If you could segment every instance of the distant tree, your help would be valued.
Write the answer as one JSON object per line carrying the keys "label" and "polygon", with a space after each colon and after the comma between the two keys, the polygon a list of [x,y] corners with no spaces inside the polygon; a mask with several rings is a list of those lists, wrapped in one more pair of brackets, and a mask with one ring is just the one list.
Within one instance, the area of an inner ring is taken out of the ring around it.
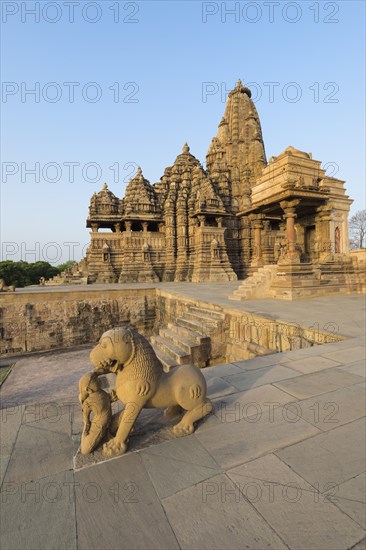
{"label": "distant tree", "polygon": [[58,268],[51,265],[47,262],[41,261],[26,265],[26,271],[28,275],[29,284],[38,284],[41,277],[44,277],[46,280],[58,274],[59,272]]}
{"label": "distant tree", "polygon": [[0,278],[4,279],[6,285],[13,285],[17,287],[23,287],[30,283],[26,271],[25,266],[25,262],[14,262],[9,260],[0,262]]}
{"label": "distant tree", "polygon": [[67,269],[71,268],[72,266],[76,264],[76,261],[71,261],[71,260],[57,266],[57,270],[58,269],[60,273],[66,270]]}
{"label": "distant tree", "polygon": [[41,262],[29,263],[21,261],[20,262],[4,261],[0,263],[0,278],[4,279],[6,285],[13,285],[16,287],[24,287],[30,285],[34,285],[38,284],[41,277],[48,279],[58,274],[59,272],[58,268],[51,265],[47,262]]}
{"label": "distant tree", "polygon": [[366,240],[366,210],[360,210],[353,215],[349,220],[350,234],[350,245],[352,249],[358,249],[365,248]]}

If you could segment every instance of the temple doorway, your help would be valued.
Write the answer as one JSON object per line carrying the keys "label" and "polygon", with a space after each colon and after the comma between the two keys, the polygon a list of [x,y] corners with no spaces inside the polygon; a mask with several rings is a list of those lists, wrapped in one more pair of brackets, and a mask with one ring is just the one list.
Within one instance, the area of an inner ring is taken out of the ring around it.
{"label": "temple doorway", "polygon": [[315,256],[315,225],[313,225],[305,228],[305,250],[306,260],[310,262],[314,260]]}

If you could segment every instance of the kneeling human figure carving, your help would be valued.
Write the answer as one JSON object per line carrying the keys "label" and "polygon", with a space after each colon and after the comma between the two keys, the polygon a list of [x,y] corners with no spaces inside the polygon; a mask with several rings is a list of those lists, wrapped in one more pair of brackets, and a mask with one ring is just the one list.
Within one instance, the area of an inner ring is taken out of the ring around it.
{"label": "kneeling human figure carving", "polygon": [[[101,389],[100,383],[96,371],[82,376],[79,382],[79,400],[82,410],[84,426],[81,439],[81,445],[80,449],[82,454],[89,454],[98,446],[107,434],[110,426],[112,417],[111,406],[111,398],[109,394]],[[91,414],[93,414],[93,418],[91,420]]]}

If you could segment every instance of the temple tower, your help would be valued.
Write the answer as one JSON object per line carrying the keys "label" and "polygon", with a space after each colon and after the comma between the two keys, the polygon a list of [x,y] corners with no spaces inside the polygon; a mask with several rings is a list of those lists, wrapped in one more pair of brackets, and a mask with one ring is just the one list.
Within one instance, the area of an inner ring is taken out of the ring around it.
{"label": "temple tower", "polygon": [[[206,157],[208,173],[229,170],[231,182],[231,208],[234,213],[250,206],[250,199],[251,189],[256,179],[261,173],[263,169],[267,165],[260,121],[257,111],[251,97],[251,91],[239,80],[236,86],[229,94],[224,115],[219,125],[217,137],[213,138]],[[227,187],[223,177],[220,182],[224,186],[220,189],[223,195],[227,195]]]}

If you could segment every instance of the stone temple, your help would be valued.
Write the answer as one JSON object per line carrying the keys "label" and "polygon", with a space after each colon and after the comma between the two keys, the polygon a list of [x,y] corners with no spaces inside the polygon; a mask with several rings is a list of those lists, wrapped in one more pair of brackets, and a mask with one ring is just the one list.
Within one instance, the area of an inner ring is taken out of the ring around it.
{"label": "stone temple", "polygon": [[232,281],[251,278],[231,296],[239,300],[257,294],[291,299],[302,295],[335,291],[347,284],[353,291],[358,289],[357,262],[348,257],[348,213],[352,201],[345,193],[343,181],[326,175],[320,161],[313,159],[312,155],[289,146],[279,155],[267,161],[259,116],[251,97],[251,91],[239,81],[229,94],[224,115],[208,149],[205,169],[186,143],[172,165],[166,168],[159,182],[151,185],[139,168],[135,177],[128,183],[124,198],[117,198],[106,185],[91,197],[87,225],[91,230],[91,242],[85,259],[68,271],[45,284],[86,283],[116,283],[178,281]]}

